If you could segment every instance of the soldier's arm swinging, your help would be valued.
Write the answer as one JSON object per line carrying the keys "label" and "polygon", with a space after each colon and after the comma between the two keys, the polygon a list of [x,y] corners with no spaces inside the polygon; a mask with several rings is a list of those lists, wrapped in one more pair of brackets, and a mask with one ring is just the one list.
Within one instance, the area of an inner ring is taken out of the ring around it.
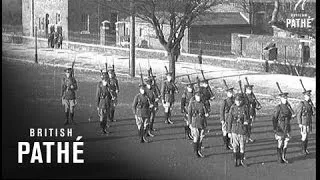
{"label": "soldier's arm swinging", "polygon": [[274,111],[274,113],[272,117],[273,129],[273,131],[276,131],[277,129],[278,124],[278,120],[280,112],[280,108],[279,105],[277,106],[276,107]]}
{"label": "soldier's arm swinging", "polygon": [[100,84],[98,83],[96,91],[96,101],[97,109],[99,107],[100,99]]}
{"label": "soldier's arm swinging", "polygon": [[304,106],[303,102],[300,102],[298,107],[297,110],[297,122],[299,126],[302,122],[302,114],[303,106]]}
{"label": "soldier's arm swinging", "polygon": [[133,114],[137,115],[136,114],[136,109],[138,102],[138,96],[137,94],[134,98],[133,105],[132,103],[132,108]]}
{"label": "soldier's arm swinging", "polygon": [[191,124],[192,122],[192,112],[193,114],[192,109],[192,101],[190,100],[188,107],[188,113],[187,111],[188,115],[188,124]]}
{"label": "soldier's arm swinging", "polygon": [[225,110],[226,102],[224,99],[223,102],[221,106],[220,107],[220,120],[221,122],[225,122]]}
{"label": "soldier's arm swinging", "polygon": [[63,95],[64,97],[64,93],[66,88],[64,78],[63,78],[61,82],[61,98],[64,98]]}

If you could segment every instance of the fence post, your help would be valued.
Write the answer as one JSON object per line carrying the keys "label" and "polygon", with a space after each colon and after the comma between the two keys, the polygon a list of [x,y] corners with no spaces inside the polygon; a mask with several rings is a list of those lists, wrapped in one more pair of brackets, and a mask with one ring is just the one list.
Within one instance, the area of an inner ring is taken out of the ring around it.
{"label": "fence post", "polygon": [[284,46],[285,53],[284,51],[285,59],[285,63],[287,63],[287,59],[286,50],[286,46]]}
{"label": "fence post", "polygon": [[34,31],[35,35],[35,63],[38,63],[38,59],[37,50],[37,26],[35,26],[35,33]]}

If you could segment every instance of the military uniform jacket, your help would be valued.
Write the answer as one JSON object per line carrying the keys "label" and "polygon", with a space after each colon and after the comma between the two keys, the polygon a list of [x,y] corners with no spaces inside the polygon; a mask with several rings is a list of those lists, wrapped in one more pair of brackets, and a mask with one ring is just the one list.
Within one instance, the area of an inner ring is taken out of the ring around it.
{"label": "military uniform jacket", "polygon": [[203,99],[204,103],[206,101],[209,101],[212,96],[212,93],[211,95],[209,88],[211,87],[207,86],[209,87],[200,87],[200,92],[202,96],[201,99]]}
{"label": "military uniform jacket", "polygon": [[244,122],[249,122],[249,119],[248,108],[246,104],[243,104],[239,106],[238,106],[234,104],[230,107],[229,114],[227,120],[227,132],[231,132],[236,134],[245,135],[246,133],[246,128],[244,124]]}
{"label": "military uniform jacket", "polygon": [[174,102],[174,98],[175,88],[173,84],[173,82],[170,82],[166,80],[165,82],[164,80],[161,90],[161,94],[163,98],[164,101],[167,102],[173,103]]}
{"label": "military uniform jacket", "polygon": [[257,104],[256,100],[253,95],[252,93],[250,94],[245,94],[245,102],[247,105],[249,109],[249,115],[252,116],[256,116],[256,108]]}
{"label": "military uniform jacket", "polygon": [[186,88],[182,95],[181,102],[181,109],[182,109],[186,110],[184,111],[187,112],[189,103],[192,98],[194,95],[194,93],[192,92],[188,92]]}
{"label": "military uniform jacket", "polygon": [[144,94],[143,94],[140,93],[135,96],[132,106],[133,113],[139,117],[145,118],[149,118],[150,114],[150,102],[148,97],[146,93]]}
{"label": "military uniform jacket", "polygon": [[229,113],[229,111],[231,107],[234,103],[234,97],[229,98],[229,97],[225,99],[224,99],[221,106],[220,107],[220,121],[221,121],[225,122]]}
{"label": "military uniform jacket", "polygon": [[114,97],[117,97],[117,95],[116,91],[120,91],[119,90],[118,80],[115,78],[109,78],[108,80],[108,84],[110,91]]}
{"label": "military uniform jacket", "polygon": [[207,112],[207,111],[202,101],[198,102],[193,98],[190,101],[188,108],[188,120],[192,127],[202,129],[206,128],[207,124],[206,118],[205,115]]}
{"label": "military uniform jacket", "polygon": [[298,124],[300,124],[310,126],[312,122],[312,117],[314,113],[315,109],[315,108],[312,103],[311,100],[307,101],[303,100],[305,101],[301,101],[298,107],[297,112],[297,118]]}
{"label": "military uniform jacket", "polygon": [[272,118],[273,124],[273,129],[277,135],[282,136],[288,133],[290,133],[291,129],[290,125],[290,121],[292,116],[292,114],[287,104],[283,104],[281,103],[275,107],[274,113]]}
{"label": "military uniform jacket", "polygon": [[[78,87],[77,84],[77,80],[76,82],[75,78],[71,77],[67,78],[65,76],[62,80],[61,90],[61,94],[62,98],[68,100],[72,100],[76,99],[75,92],[76,91]],[[73,88],[71,88],[71,85],[73,85]]]}
{"label": "military uniform jacket", "polygon": [[146,88],[145,92],[149,99],[151,104],[154,104],[155,102],[156,95],[154,89],[151,87],[150,89]]}
{"label": "military uniform jacket", "polygon": [[97,107],[99,107],[101,109],[106,109],[110,107],[111,98],[111,94],[110,94],[108,86],[103,86],[102,81],[100,81],[97,86],[96,97],[96,101]]}

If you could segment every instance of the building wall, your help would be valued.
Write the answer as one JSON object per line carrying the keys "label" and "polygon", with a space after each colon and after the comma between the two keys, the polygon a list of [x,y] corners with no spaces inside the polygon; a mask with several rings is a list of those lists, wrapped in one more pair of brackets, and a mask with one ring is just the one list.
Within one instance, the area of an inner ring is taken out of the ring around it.
{"label": "building wall", "polygon": [[[278,50],[278,61],[283,62],[286,57],[290,62],[299,63],[301,62],[301,51],[300,47],[302,38],[287,38],[268,36],[247,34],[247,38],[243,38],[243,50],[242,52],[243,56],[253,58],[260,59],[263,52],[263,48],[267,46],[271,42],[275,43]],[[232,35],[232,41],[231,48],[233,53],[240,56],[240,39],[236,33]],[[310,49],[310,62],[315,65],[316,62],[316,53],[315,48],[316,50],[315,40],[311,40],[309,45]]]}
{"label": "building wall", "polygon": [[207,41],[211,41],[222,42],[220,41],[231,43],[231,34],[234,33],[243,33],[245,34],[250,33],[250,26],[248,25],[226,25],[222,26],[191,26],[190,31],[190,38],[189,36],[190,41],[200,41],[198,40]]}
{"label": "building wall", "polygon": [[[148,48],[152,49],[165,50],[164,48],[159,41],[153,28],[151,24],[139,21],[136,18],[135,27],[136,42],[135,43],[139,48],[144,40],[148,46]],[[124,36],[129,37],[130,34],[131,24],[130,22],[123,21],[125,22],[121,22],[116,26],[118,26],[117,31],[117,45],[120,45],[120,40],[121,42]],[[189,37],[188,29],[186,29],[184,33],[184,37],[182,38],[181,45],[181,52],[188,52],[188,35]],[[166,40],[168,36],[170,31],[170,26],[164,23],[163,28],[163,33],[165,37]]]}
{"label": "building wall", "polygon": [[22,25],[22,0],[2,0],[2,24],[7,25]]}
{"label": "building wall", "polygon": [[[32,22],[33,18],[32,17],[34,13],[34,24],[38,29],[38,36],[41,37],[46,37],[46,15],[49,15],[49,24],[55,25],[59,25],[62,26],[62,34],[64,37],[64,39],[68,39],[67,34],[68,36],[67,30],[68,32],[68,0],[22,0],[22,11],[23,19],[22,17],[23,30],[24,34],[32,36],[33,32]],[[34,5],[34,12],[32,12],[32,5]],[[58,17],[60,14],[60,22]],[[49,31],[49,25],[48,26],[48,33]]]}

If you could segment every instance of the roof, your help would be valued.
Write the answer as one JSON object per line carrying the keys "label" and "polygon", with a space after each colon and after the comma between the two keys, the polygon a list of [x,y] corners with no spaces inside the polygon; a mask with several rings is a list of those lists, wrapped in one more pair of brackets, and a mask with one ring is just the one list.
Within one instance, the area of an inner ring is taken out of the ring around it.
{"label": "roof", "polygon": [[239,12],[221,12],[217,13],[208,13],[199,17],[200,18],[196,19],[192,25],[192,26],[207,25],[248,25],[249,23],[245,17]]}

